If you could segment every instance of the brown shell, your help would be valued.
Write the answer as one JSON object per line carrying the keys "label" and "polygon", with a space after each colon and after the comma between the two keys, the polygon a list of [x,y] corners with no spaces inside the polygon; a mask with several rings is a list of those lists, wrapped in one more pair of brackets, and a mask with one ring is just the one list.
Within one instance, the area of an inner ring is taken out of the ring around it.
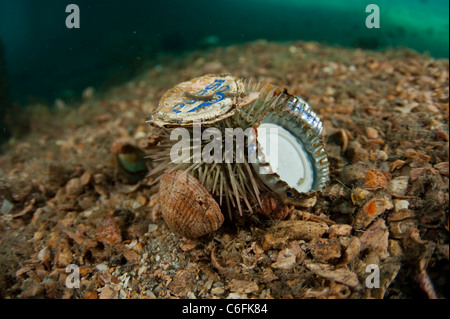
{"label": "brown shell", "polygon": [[180,235],[190,238],[197,238],[217,230],[222,224],[224,220],[221,210],[217,202],[202,184],[193,176],[181,170],[175,170],[165,173],[160,181],[159,199],[163,216],[170,229]]}

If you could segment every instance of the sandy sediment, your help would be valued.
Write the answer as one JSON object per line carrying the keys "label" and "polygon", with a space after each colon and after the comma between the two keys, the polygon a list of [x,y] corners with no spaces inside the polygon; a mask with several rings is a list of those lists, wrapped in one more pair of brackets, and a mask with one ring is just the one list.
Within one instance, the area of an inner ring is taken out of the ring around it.
{"label": "sandy sediment", "polygon": [[[120,86],[101,92],[88,87],[79,106],[69,107],[60,102],[54,112],[35,104],[20,120],[29,125],[30,134],[10,141],[0,159],[0,296],[4,298],[367,298],[446,298],[448,264],[449,92],[449,60],[438,60],[403,49],[380,52],[332,47],[312,42],[276,43],[258,41],[242,45],[190,53],[184,56],[151,61],[141,75]],[[128,143],[147,151],[150,147],[151,129],[144,123],[166,90],[178,83],[204,74],[226,72],[242,77],[266,80],[304,98],[324,122],[323,139],[330,159],[331,183],[313,199],[289,208],[289,213],[285,220],[275,220],[256,214],[228,221],[217,231],[197,240],[188,240],[170,232],[158,210],[158,193],[148,176],[137,182],[117,165],[117,142]],[[374,264],[380,271],[380,288],[370,288],[366,282]],[[65,272],[68,265],[77,265],[80,276],[80,288],[70,288],[71,272]]]}

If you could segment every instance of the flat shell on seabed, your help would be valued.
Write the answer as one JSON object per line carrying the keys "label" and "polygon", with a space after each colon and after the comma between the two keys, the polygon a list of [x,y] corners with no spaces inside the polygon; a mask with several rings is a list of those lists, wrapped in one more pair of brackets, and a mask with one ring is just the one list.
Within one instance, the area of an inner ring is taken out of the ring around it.
{"label": "flat shell on seabed", "polygon": [[217,230],[222,224],[224,220],[221,210],[217,202],[202,184],[193,176],[181,170],[173,170],[164,174],[160,181],[159,198],[163,217],[170,229],[180,235],[190,238],[197,238]]}

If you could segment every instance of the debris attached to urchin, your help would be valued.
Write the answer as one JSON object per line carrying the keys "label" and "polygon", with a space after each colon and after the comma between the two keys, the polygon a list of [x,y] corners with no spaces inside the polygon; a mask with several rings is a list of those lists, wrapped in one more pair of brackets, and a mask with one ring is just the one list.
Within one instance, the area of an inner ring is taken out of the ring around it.
{"label": "debris attached to urchin", "polygon": [[[261,151],[258,139],[257,127],[264,121],[280,118],[293,121],[290,125],[296,130],[305,130],[304,137],[298,143],[311,142],[312,146],[306,150],[313,154],[306,156],[311,163],[314,171],[309,173],[315,178],[320,177],[320,182],[316,182],[314,191],[322,188],[328,179],[328,163],[323,145],[320,141],[321,123],[304,101],[268,83],[244,81],[225,75],[208,75],[179,84],[169,91],[161,98],[160,105],[148,122],[162,129],[162,137],[157,147],[151,150],[149,157],[156,166],[149,174],[155,177],[166,171],[181,170],[191,174],[212,194],[217,197],[220,205],[226,204],[231,219],[231,209],[236,208],[242,216],[245,209],[251,212],[262,205],[261,195],[268,192],[287,197],[298,196],[298,192],[280,178],[269,164],[264,162],[264,155],[255,159],[256,154],[250,155],[250,149]],[[190,132],[189,154],[181,163],[173,163],[169,158],[177,141],[171,140],[170,136],[178,126]],[[223,145],[232,140],[232,147],[222,147],[220,156],[209,162],[196,158],[196,150],[205,150],[214,139]],[[244,144],[238,143],[236,134],[230,135],[228,128],[237,129],[253,133],[244,135]],[[202,139],[207,128],[213,128],[220,134],[211,134],[208,139]],[[262,179],[259,167],[263,167],[267,175]],[[201,127],[195,127],[201,119]],[[283,121],[277,125],[284,125]]]}
{"label": "debris attached to urchin", "polygon": [[224,220],[220,207],[207,189],[195,178],[185,171],[177,170],[172,170],[163,175],[160,182],[160,198],[161,210],[165,221],[172,230],[179,234],[192,239],[200,237],[215,231],[221,226]]}

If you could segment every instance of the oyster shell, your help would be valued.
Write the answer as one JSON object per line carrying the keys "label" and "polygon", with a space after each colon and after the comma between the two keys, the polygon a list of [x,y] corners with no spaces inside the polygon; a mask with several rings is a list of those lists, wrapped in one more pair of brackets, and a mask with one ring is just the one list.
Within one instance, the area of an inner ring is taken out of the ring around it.
{"label": "oyster shell", "polygon": [[244,94],[244,85],[242,81],[234,77],[227,74],[218,75],[208,74],[179,84],[166,92],[161,99],[157,109],[148,122],[158,127],[177,126],[187,126],[191,125],[196,121],[200,121],[204,124],[210,124],[231,116],[236,112],[236,107],[242,104],[250,103],[252,99],[248,101],[245,98],[242,103],[238,103],[238,98]]}

